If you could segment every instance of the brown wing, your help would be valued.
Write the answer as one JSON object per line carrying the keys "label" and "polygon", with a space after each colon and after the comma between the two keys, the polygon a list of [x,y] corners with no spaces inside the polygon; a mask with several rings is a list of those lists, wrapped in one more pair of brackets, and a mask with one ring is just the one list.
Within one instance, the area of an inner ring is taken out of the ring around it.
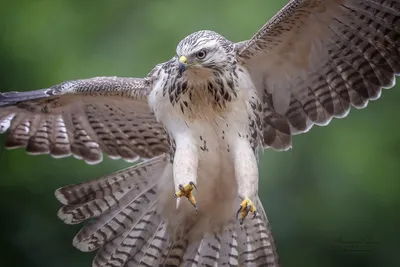
{"label": "brown wing", "polygon": [[255,84],[264,102],[264,132],[266,145],[278,150],[285,150],[291,147],[291,135],[306,132],[314,125],[327,125],[333,117],[341,118],[347,115],[351,106],[364,109],[370,100],[379,99],[382,89],[394,86],[395,76],[400,73],[400,0],[292,0],[275,16],[250,40],[237,45],[238,57],[249,70]]}
{"label": "brown wing", "polygon": [[122,158],[128,161],[136,161],[139,157],[150,158],[168,151],[167,136],[162,126],[158,124],[147,103],[147,94],[150,89],[148,80],[144,79],[113,77],[98,77],[94,78],[65,82],[47,89],[28,92],[16,92],[0,93],[0,133],[9,132],[5,146],[9,148],[25,147],[30,154],[50,154],[57,158],[72,155],[93,165],[101,161],[103,152],[107,154],[112,158]]}

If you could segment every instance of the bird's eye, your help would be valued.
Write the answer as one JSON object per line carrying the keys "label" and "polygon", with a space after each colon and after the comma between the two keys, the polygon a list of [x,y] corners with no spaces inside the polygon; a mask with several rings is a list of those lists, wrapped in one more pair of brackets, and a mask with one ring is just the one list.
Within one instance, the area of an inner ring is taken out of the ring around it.
{"label": "bird's eye", "polygon": [[205,50],[201,50],[196,53],[196,57],[199,59],[201,59],[205,58],[206,54],[206,51]]}

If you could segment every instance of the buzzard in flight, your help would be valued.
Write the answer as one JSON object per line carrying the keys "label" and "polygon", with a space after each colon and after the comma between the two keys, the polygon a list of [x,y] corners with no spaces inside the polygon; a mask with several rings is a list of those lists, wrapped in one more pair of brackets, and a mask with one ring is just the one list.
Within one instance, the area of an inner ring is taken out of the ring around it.
{"label": "buzzard in flight", "polygon": [[157,65],[145,78],[101,77],[69,81],[44,89],[27,92],[6,92],[0,94],[0,133],[9,131],[5,147],[13,148],[25,147],[30,154],[49,154],[58,158],[72,155],[91,164],[100,162],[104,154],[132,162],[142,159],[141,163],[103,178],[61,188],[56,191],[56,196],[63,205],[58,216],[68,224],[75,224],[91,219],[76,236],[72,244],[82,251],[98,250],[92,266],[279,266],[279,261],[267,218],[258,196],[258,157],[263,148],[286,150],[290,148],[293,135],[306,132],[314,125],[327,125],[334,117],[341,118],[347,115],[351,107],[365,108],[369,101],[379,98],[383,88],[393,87],[396,75],[400,73],[400,0],[292,0],[249,40],[235,43],[212,31],[201,31],[190,34],[178,44],[175,55],[169,61]]}

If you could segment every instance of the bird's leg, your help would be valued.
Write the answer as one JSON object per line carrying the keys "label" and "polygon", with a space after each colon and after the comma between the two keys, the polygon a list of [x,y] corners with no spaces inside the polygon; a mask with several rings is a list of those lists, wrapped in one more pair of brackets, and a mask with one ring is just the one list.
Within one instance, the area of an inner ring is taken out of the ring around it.
{"label": "bird's leg", "polygon": [[176,192],[174,196],[177,198],[177,210],[180,205],[181,197],[186,197],[193,206],[197,209],[196,201],[192,190],[196,189],[197,175],[198,157],[198,153],[197,148],[194,141],[189,135],[183,135],[176,138],[176,148],[174,156],[173,167],[173,171],[175,188]]}
{"label": "bird's leg", "polygon": [[254,219],[257,213],[256,208],[251,199],[252,197],[257,197],[258,189],[258,168],[257,159],[255,154],[252,149],[248,140],[244,138],[240,138],[236,143],[235,148],[233,152],[234,154],[235,174],[238,187],[238,195],[243,199],[239,206],[236,217],[240,220],[240,224],[243,224],[244,219],[248,216],[249,212],[253,214],[252,218]]}

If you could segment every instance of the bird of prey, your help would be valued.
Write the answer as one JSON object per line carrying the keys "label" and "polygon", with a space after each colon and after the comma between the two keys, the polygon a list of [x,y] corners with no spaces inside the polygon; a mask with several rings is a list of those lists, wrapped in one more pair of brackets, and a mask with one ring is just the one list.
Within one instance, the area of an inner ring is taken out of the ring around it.
{"label": "bird of prey", "polygon": [[258,156],[265,147],[282,151],[290,148],[293,135],[307,132],[314,125],[326,125],[334,118],[341,118],[347,115],[351,107],[364,108],[369,101],[379,98],[383,88],[393,87],[396,75],[400,73],[400,0],[292,0],[249,40],[235,43],[212,31],[200,31],[190,34],[178,44],[175,55],[169,61],[157,65],[145,78],[99,77],[64,82],[49,88],[27,92],[8,92],[0,94],[0,132],[9,131],[5,146],[9,148],[25,147],[30,154],[49,154],[58,158],[72,155],[91,164],[100,163],[104,154],[132,162],[141,159],[139,164],[99,179],[59,188],[55,196],[63,205],[58,214],[65,223],[74,224],[91,219],[76,236],[73,241],[74,246],[83,251],[98,250],[92,266],[279,266],[279,260],[267,218],[258,196]]}

